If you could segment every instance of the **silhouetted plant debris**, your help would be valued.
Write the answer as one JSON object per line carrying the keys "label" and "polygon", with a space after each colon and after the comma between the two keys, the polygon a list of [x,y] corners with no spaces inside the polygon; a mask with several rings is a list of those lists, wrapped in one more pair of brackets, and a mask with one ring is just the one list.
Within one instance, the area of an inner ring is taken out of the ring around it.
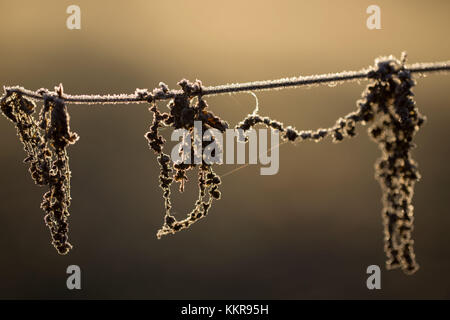
{"label": "silhouetted plant debris", "polygon": [[[169,155],[163,153],[164,139],[158,132],[159,126],[171,126],[175,129],[186,129],[190,134],[190,141],[185,142],[191,144],[191,155],[183,155],[184,149],[180,149],[181,160],[186,157],[195,158],[195,147],[194,121],[201,121],[203,133],[211,127],[223,132],[229,127],[227,123],[207,110],[207,103],[199,96],[197,100],[197,104],[193,104],[193,96],[202,89],[200,80],[193,83],[183,80],[178,83],[185,94],[176,97],[169,102],[168,106],[170,113],[161,113],[153,101],[150,109],[153,113],[153,122],[145,136],[148,140],[150,148],[158,155],[157,159],[160,166],[160,187],[162,188],[165,205],[165,214],[163,227],[156,233],[158,238],[187,228],[194,223],[207,215],[213,201],[220,198],[220,192],[218,188],[221,182],[219,177],[214,172],[211,165],[206,163],[202,157],[201,163],[197,164],[193,161],[189,163],[173,163]],[[184,192],[184,185],[188,178],[186,172],[198,166],[198,182],[199,194],[193,210],[182,220],[178,220],[171,212],[170,188],[173,181],[180,183],[180,192]],[[161,90],[168,90],[166,85],[160,84]],[[202,148],[211,142],[202,141]],[[153,95],[160,93],[154,90]]]}
{"label": "silhouetted plant debris", "polygon": [[[44,102],[38,122],[32,115],[36,109],[35,103],[24,97],[20,93],[8,91],[1,100],[1,109],[4,115],[12,121],[16,126],[19,137],[24,146],[27,156],[24,161],[30,165],[29,171],[36,184],[42,186],[46,185],[50,188],[44,195],[41,207],[46,213],[44,220],[50,231],[52,238],[52,243],[60,254],[67,254],[72,247],[68,240],[68,221],[70,201],[70,177],[71,173],[69,169],[66,147],[76,142],[79,137],[70,131],[68,113],[63,98],[47,96],[47,91],[43,90]],[[56,89],[62,95],[62,85]]]}
{"label": "silhouetted plant debris", "polygon": [[[415,258],[411,233],[413,229],[413,213],[412,198],[415,184],[420,178],[416,163],[411,157],[411,151],[414,146],[412,139],[425,120],[416,107],[411,90],[415,84],[410,74],[450,70],[450,62],[415,64],[409,67],[405,66],[406,54],[400,61],[391,56],[376,59],[374,67],[357,72],[350,72],[209,87],[204,87],[200,81],[190,82],[184,79],[178,83],[182,90],[170,90],[164,82],[151,92],[145,89],[137,89],[133,95],[82,96],[64,95],[61,84],[53,93],[43,89],[33,92],[20,87],[5,88],[5,94],[1,100],[1,112],[16,125],[17,132],[27,154],[25,161],[30,164],[30,172],[37,185],[48,185],[49,191],[45,193],[42,207],[46,213],[45,221],[51,232],[53,243],[59,253],[65,254],[72,248],[67,238],[70,197],[70,173],[66,148],[77,141],[78,136],[70,131],[68,114],[65,103],[130,103],[149,102],[153,120],[149,130],[145,135],[151,149],[155,152],[160,169],[159,179],[163,194],[165,211],[163,227],[156,233],[158,238],[187,228],[208,214],[214,200],[222,198],[219,189],[221,179],[201,155],[200,161],[187,163],[173,161],[169,155],[163,152],[165,141],[158,128],[187,129],[192,134],[184,143],[190,145],[190,154],[184,154],[184,147],[179,148],[180,159],[196,159],[195,122],[200,120],[203,132],[212,128],[223,132],[229,127],[228,123],[212,113],[203,97],[207,95],[300,86],[318,83],[340,82],[365,78],[371,80],[357,103],[356,110],[337,120],[332,127],[313,130],[299,130],[267,117],[260,116],[257,109],[242,120],[236,127],[244,132],[259,124],[281,132],[283,140],[292,142],[308,140],[319,142],[330,135],[335,143],[356,135],[356,125],[370,123],[369,134],[378,145],[382,153],[375,166],[375,175],[382,188],[384,237],[388,269],[401,268],[407,274],[413,274],[418,268]],[[187,178],[187,171],[198,168],[198,197],[193,208],[184,219],[178,220],[171,212],[171,186],[174,181],[179,184],[179,191],[183,193]],[[44,101],[38,121],[32,115],[36,110],[36,104],[26,97]],[[169,113],[159,112],[156,100],[168,100]],[[201,147],[206,147],[211,141],[201,141]]]}
{"label": "silhouetted plant debris", "polygon": [[425,120],[416,107],[411,89],[415,84],[409,71],[404,68],[406,57],[405,53],[400,61],[391,56],[386,58],[378,58],[375,62],[375,67],[369,74],[369,78],[374,81],[364,90],[362,99],[357,101],[358,109],[342,118],[338,119],[333,127],[311,131],[299,131],[291,127],[285,127],[282,123],[267,117],[262,117],[255,113],[250,114],[236,127],[246,131],[259,124],[278,130],[283,133],[282,137],[286,140],[293,142],[297,140],[311,140],[318,142],[329,135],[333,136],[333,142],[340,142],[346,137],[356,136],[355,127],[357,123],[365,124],[372,123],[368,130],[369,134],[378,145],[382,152],[382,156],[377,162],[375,167],[377,179],[381,186],[383,194],[383,208],[382,212],[384,229],[385,252],[388,259],[386,263],[388,269],[402,268],[405,273],[410,274],[414,273],[418,268],[415,258],[411,233],[413,229],[413,212],[412,197],[414,190],[414,185],[420,178],[417,168],[417,164],[411,157],[411,149],[416,146],[412,143],[413,137]]}
{"label": "silhouetted plant debris", "polygon": [[416,146],[412,141],[415,134],[424,122],[426,118],[420,114],[415,104],[411,89],[415,84],[409,71],[404,68],[404,58],[402,62],[393,59],[389,61],[378,60],[378,68],[372,75],[377,82],[373,85],[368,87],[366,97],[361,103],[365,105],[370,105],[372,110],[378,114],[373,124],[369,129],[369,133],[382,151],[382,155],[376,164],[376,176],[383,190],[383,218],[385,237],[385,249],[388,259],[387,264],[388,270],[401,267],[406,274],[413,274],[418,268],[415,258],[411,233],[413,229],[413,210],[412,199],[415,184],[420,178],[416,163],[411,157],[411,150]]}

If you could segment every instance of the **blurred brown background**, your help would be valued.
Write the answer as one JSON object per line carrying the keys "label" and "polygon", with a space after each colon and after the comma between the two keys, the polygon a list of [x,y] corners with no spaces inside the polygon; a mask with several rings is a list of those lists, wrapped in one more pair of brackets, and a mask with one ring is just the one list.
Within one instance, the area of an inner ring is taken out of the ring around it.
{"label": "blurred brown background", "polygon": [[[158,298],[225,299],[258,298],[307,299],[326,298],[450,298],[450,261],[449,170],[450,76],[438,74],[419,79],[415,91],[419,108],[429,119],[417,136],[414,158],[418,160],[423,178],[417,185],[414,199],[416,218],[416,252],[421,268],[414,276],[406,276],[399,271],[385,271],[382,237],[380,187],[373,177],[373,165],[379,154],[377,147],[367,136],[365,128],[359,128],[357,138],[335,145],[330,142],[283,145],[280,150],[280,172],[273,176],[259,176],[259,166],[251,166],[223,179],[223,199],[215,204],[208,217],[184,232],[158,240],[155,235],[162,222],[163,204],[157,181],[158,165],[143,136],[153,117],[145,105],[70,106],[71,126],[82,138],[69,151],[73,175],[70,238],[75,247],[68,256],[59,256],[53,247],[39,207],[44,189],[34,186],[22,160],[25,156],[11,123],[0,116],[1,173],[0,194],[0,298]],[[2,1],[0,5],[0,84],[25,86],[30,89],[51,88],[62,82],[67,93],[73,94],[133,92],[136,87],[153,88],[162,80],[173,88],[181,78],[202,80],[205,85],[211,85],[360,69],[372,64],[375,57],[408,51],[410,62],[450,60],[448,41],[450,2],[446,1],[241,1],[132,1],[122,2],[78,1]],[[364,84],[346,83],[335,88],[321,87],[258,93],[261,112],[303,130],[332,125],[338,117],[354,110]],[[207,98],[212,110],[233,124],[254,109],[254,98],[248,94]],[[370,291],[366,288],[366,267],[372,263],[382,266],[382,290]],[[66,290],[66,266],[76,264],[82,268],[82,291]],[[71,3],[81,6],[82,30],[66,29],[66,9]],[[382,30],[369,31],[366,27],[366,8],[372,4],[380,5]],[[182,217],[192,206],[197,191],[190,185],[190,191],[175,199],[175,211]],[[237,166],[221,166],[216,172],[225,173]]]}

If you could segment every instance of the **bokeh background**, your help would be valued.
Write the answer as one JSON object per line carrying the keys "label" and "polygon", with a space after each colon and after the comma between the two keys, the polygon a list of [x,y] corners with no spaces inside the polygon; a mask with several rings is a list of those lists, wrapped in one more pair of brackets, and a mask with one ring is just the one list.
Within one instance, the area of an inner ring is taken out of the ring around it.
{"label": "bokeh background", "polygon": [[[280,172],[273,176],[259,176],[259,166],[253,165],[225,177],[222,184],[223,199],[215,204],[208,217],[186,231],[158,240],[155,235],[162,223],[163,203],[157,181],[158,165],[144,138],[153,116],[144,105],[70,106],[71,128],[82,137],[69,151],[73,175],[70,238],[74,248],[68,256],[59,256],[53,247],[39,207],[44,189],[34,186],[22,160],[25,156],[11,123],[0,116],[0,298],[177,299],[348,299],[450,298],[450,261],[449,168],[450,75],[436,74],[419,79],[415,90],[418,106],[429,121],[418,134],[414,157],[418,160],[423,178],[417,185],[414,200],[416,219],[414,235],[420,269],[414,276],[405,276],[401,271],[385,271],[382,235],[380,189],[374,178],[373,165],[379,154],[377,147],[368,137],[365,128],[359,128],[357,137],[336,145],[329,140],[319,143],[285,144],[280,149]],[[410,63],[450,60],[448,41],[450,1],[396,1],[117,1],[0,1],[0,84],[21,85],[30,89],[51,88],[62,82],[67,93],[74,94],[134,92],[135,88],[154,88],[161,80],[173,88],[181,78],[202,80],[205,85],[211,85],[360,69],[371,65],[375,57],[408,51]],[[332,89],[327,86],[258,93],[260,112],[301,129],[312,129],[332,125],[338,117],[352,111],[366,84],[345,83]],[[207,99],[212,110],[233,124],[253,110],[255,101],[250,94],[216,96]],[[191,208],[197,192],[193,182],[183,196],[174,197],[175,211],[182,218]],[[366,267],[372,263],[382,266],[382,290],[369,291],[366,287]],[[66,290],[66,266],[78,264],[82,271],[82,291]],[[66,9],[71,3],[81,6],[82,30],[68,30]],[[372,4],[380,5],[382,30],[368,30],[366,8]],[[238,166],[223,165],[216,170],[223,174]]]}

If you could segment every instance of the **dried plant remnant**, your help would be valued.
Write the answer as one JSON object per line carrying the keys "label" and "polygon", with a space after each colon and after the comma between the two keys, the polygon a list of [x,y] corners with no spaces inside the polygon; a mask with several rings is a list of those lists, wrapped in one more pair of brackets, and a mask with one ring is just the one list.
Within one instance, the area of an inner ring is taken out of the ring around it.
{"label": "dried plant remnant", "polygon": [[356,135],[355,129],[357,123],[365,124],[369,122],[373,123],[368,130],[369,134],[379,146],[382,152],[382,157],[376,162],[376,177],[382,188],[385,252],[388,259],[386,263],[388,269],[401,268],[407,274],[413,274],[418,268],[415,258],[411,233],[413,229],[413,213],[412,198],[414,190],[414,185],[420,178],[416,163],[411,157],[411,149],[415,146],[412,142],[413,137],[425,120],[416,107],[411,89],[415,83],[411,76],[411,72],[404,67],[407,54],[403,54],[401,62],[393,57],[379,58],[375,61],[375,66],[369,73],[368,77],[374,81],[363,91],[363,98],[357,101],[358,109],[337,120],[334,126],[324,129],[300,131],[275,120],[266,117],[262,117],[255,112],[247,116],[236,128],[246,131],[259,124],[278,130],[283,133],[282,137],[286,140],[293,142],[299,140],[311,140],[317,142],[330,135],[335,143],[341,141],[346,137],[352,137]]}
{"label": "dried plant remnant", "polygon": [[[200,92],[202,88],[200,80],[193,83],[183,80],[178,83],[185,94],[176,97],[169,102],[168,107],[171,113],[161,113],[154,102],[149,110],[153,112],[153,122],[145,136],[149,143],[150,148],[158,155],[157,159],[160,166],[160,185],[162,189],[165,206],[165,214],[163,227],[157,232],[157,237],[160,238],[165,235],[172,234],[190,227],[194,223],[207,215],[213,201],[222,197],[218,187],[222,182],[213,170],[211,165],[206,163],[202,159],[200,164],[190,163],[174,163],[168,154],[163,153],[164,139],[158,132],[158,128],[162,126],[170,126],[176,129],[187,129],[191,134],[191,140],[186,142],[191,145],[191,154],[187,155],[182,154],[184,149],[180,150],[182,158],[189,157],[194,160],[195,154],[195,142],[194,125],[195,121],[201,121],[203,131],[213,128],[223,132],[228,128],[228,124],[207,109],[207,103],[199,96],[197,100],[197,104],[193,104],[193,96]],[[171,212],[170,188],[173,181],[180,183],[179,191],[183,193],[185,183],[188,179],[186,172],[198,166],[198,182],[199,194],[193,210],[182,220],[178,220]],[[157,89],[151,94],[155,96],[169,90],[166,85],[160,84],[161,89]],[[209,143],[202,140],[202,147]],[[153,98],[147,99],[151,102]]]}
{"label": "dried plant remnant", "polygon": [[[78,140],[78,136],[70,131],[69,122],[69,116],[63,99],[58,96],[50,96],[46,90],[41,92],[46,97],[38,121],[32,115],[36,109],[35,103],[18,93],[7,91],[0,103],[3,114],[13,122],[16,126],[19,137],[24,146],[27,156],[24,161],[30,165],[29,171],[36,184],[49,187],[49,191],[44,194],[41,207],[46,213],[44,220],[50,231],[52,238],[52,243],[60,254],[67,254],[72,247],[68,240],[68,221],[70,201],[70,178],[71,174],[68,163],[67,146],[74,143]],[[62,96],[62,85],[58,89]]]}
{"label": "dried plant remnant", "polygon": [[415,104],[411,89],[415,84],[409,71],[404,68],[405,57],[400,61],[392,58],[376,61],[378,67],[371,76],[376,80],[375,84],[368,86],[365,97],[360,103],[370,106],[378,114],[374,123],[369,129],[369,133],[382,151],[382,155],[376,164],[376,176],[381,186],[383,193],[383,219],[385,238],[385,250],[388,258],[387,265],[388,269],[402,268],[405,273],[411,274],[418,270],[413,247],[414,242],[411,235],[414,221],[412,199],[415,184],[420,178],[416,163],[411,157],[411,150],[415,146],[412,141],[415,134],[424,122],[426,118],[420,114]]}

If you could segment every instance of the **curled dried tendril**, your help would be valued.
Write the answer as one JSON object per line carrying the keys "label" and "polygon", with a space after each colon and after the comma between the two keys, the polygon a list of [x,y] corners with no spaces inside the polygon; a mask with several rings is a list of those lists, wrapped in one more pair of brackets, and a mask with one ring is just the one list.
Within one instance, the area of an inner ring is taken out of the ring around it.
{"label": "curled dried tendril", "polygon": [[27,155],[24,161],[30,165],[29,171],[36,184],[42,186],[48,186],[49,190],[44,195],[41,207],[46,213],[44,220],[50,231],[52,239],[52,243],[60,254],[67,254],[73,246],[68,241],[68,209],[71,200],[70,193],[70,181],[71,173],[69,169],[68,158],[66,150],[67,146],[74,143],[78,140],[77,134],[70,131],[69,122],[69,116],[63,99],[59,98],[62,94],[61,84],[56,90],[59,96],[52,96],[45,90],[40,90],[45,99],[38,121],[33,117],[36,107],[35,103],[16,92],[7,91],[1,100],[0,104],[2,113],[15,124],[19,138],[23,145]]}
{"label": "curled dried tendril", "polygon": [[[152,104],[149,110],[153,112],[153,121],[146,135],[150,148],[158,155],[157,159],[160,167],[160,187],[162,188],[165,206],[165,214],[163,227],[157,232],[157,237],[160,238],[165,235],[172,234],[188,228],[194,223],[206,216],[214,200],[221,198],[219,187],[221,183],[220,177],[213,170],[212,166],[202,159],[201,163],[174,163],[169,156],[163,152],[165,140],[158,132],[160,126],[170,126],[176,129],[187,129],[191,134],[191,140],[186,142],[191,144],[191,155],[184,155],[184,149],[180,149],[180,155],[182,159],[188,156],[193,160],[195,156],[194,127],[194,121],[201,121],[203,131],[213,128],[223,132],[228,128],[228,124],[207,109],[208,104],[198,95],[197,103],[193,104],[193,97],[201,92],[201,82],[197,80],[193,83],[183,80],[178,83],[181,87],[184,94],[176,97],[168,103],[169,113],[160,113],[152,97],[148,99]],[[186,218],[179,220],[171,213],[171,185],[174,181],[180,184],[179,190],[183,193],[185,183],[188,179],[186,172],[193,169],[198,166],[198,184],[199,192],[193,210],[187,214]],[[161,91],[168,90],[166,85],[161,83]],[[202,141],[202,148],[211,142]],[[155,90],[152,95],[157,95],[159,90]]]}

